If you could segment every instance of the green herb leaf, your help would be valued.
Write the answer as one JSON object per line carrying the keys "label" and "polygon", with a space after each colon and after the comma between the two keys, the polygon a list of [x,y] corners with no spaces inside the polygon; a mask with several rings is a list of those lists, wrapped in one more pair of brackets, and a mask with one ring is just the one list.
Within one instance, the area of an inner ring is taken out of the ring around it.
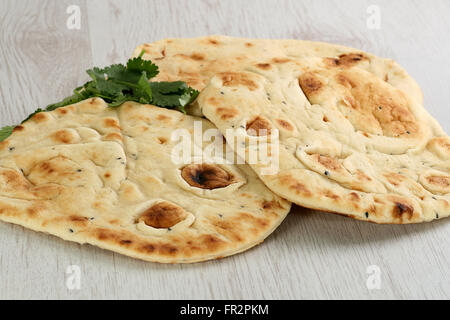
{"label": "green herb leaf", "polygon": [[[95,67],[86,71],[89,76],[92,80],[75,89],[73,94],[59,102],[49,105],[43,109],[40,108],[26,118],[22,123],[28,120],[36,114],[40,112],[52,111],[58,108],[77,103],[90,98],[97,97],[101,98],[111,107],[117,107],[128,101],[133,101],[145,104],[152,104],[163,108],[176,109],[185,113],[185,107],[196,99],[199,93],[197,90],[189,87],[186,83],[181,81],[171,82],[150,82],[151,79],[158,75],[159,71],[157,66],[150,61],[142,59],[144,50],[139,57],[128,60],[127,65],[115,64],[102,69]],[[0,141],[4,140],[11,135],[14,126],[9,126],[0,129]]]}
{"label": "green herb leaf", "polygon": [[156,105],[168,108],[175,108],[185,113],[184,107],[189,104],[195,100],[199,93],[198,91],[187,86],[188,85],[184,82],[177,81],[179,82],[151,82],[150,87],[152,88],[154,100],[153,103]]}
{"label": "green herb leaf", "polygon": [[136,57],[138,58],[130,59],[127,64],[127,69],[128,71],[141,72],[146,72],[149,79],[153,78],[159,74],[159,70],[157,66],[150,61],[148,60],[144,60],[140,57]]}
{"label": "green herb leaf", "polygon": [[149,83],[146,72],[144,71],[138,82],[138,87],[136,91],[136,93],[139,97],[140,96],[150,103],[152,100],[152,90]]}
{"label": "green herb leaf", "polygon": [[16,126],[6,126],[0,129],[0,142],[3,141],[11,135],[15,127]]}
{"label": "green herb leaf", "polygon": [[108,104],[110,108],[118,107],[124,103],[128,101],[132,101],[133,99],[133,97],[127,95],[127,96],[120,94],[114,100]]}
{"label": "green herb leaf", "polygon": [[170,94],[184,92],[188,87],[186,83],[181,81],[178,81],[174,82],[152,82],[151,85],[152,89],[162,94]]}
{"label": "green herb leaf", "polygon": [[198,95],[198,91],[188,87],[186,83],[181,81],[171,82],[150,82],[150,79],[159,74],[158,67],[150,61],[142,59],[142,53],[140,56],[129,60],[126,66],[121,64],[115,64],[102,69],[96,67],[86,71],[92,80],[75,90],[73,95],[58,103],[47,106],[46,111],[50,111],[60,107],[76,103],[92,97],[99,97],[103,99],[108,103],[110,107],[117,107],[127,101],[133,101],[145,104],[152,104],[166,108],[176,108],[184,112],[184,108],[187,104],[192,102]]}
{"label": "green herb leaf", "polygon": [[200,92],[194,89],[189,87],[186,91],[180,98],[180,102],[181,102],[183,107],[184,107],[190,104],[195,101],[195,100],[198,96],[200,93]]}

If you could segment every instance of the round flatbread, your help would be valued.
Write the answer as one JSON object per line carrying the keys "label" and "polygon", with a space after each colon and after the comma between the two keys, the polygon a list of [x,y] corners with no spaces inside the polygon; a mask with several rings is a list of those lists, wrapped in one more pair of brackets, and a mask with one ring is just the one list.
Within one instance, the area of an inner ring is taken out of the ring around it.
{"label": "round flatbread", "polygon": [[[279,195],[301,206],[346,215],[357,219],[379,223],[396,224],[417,223],[447,217],[450,213],[450,139],[420,103],[391,84],[367,71],[367,64],[371,64],[371,57],[356,53],[354,58],[304,58],[282,63],[263,61],[240,72],[225,72],[215,75],[197,101],[205,116],[223,132],[231,128],[243,128],[242,133],[246,140],[247,156],[252,147],[252,141],[262,137],[250,129],[265,129],[264,137],[275,131],[279,133],[279,169],[277,174],[265,175],[262,171],[267,165],[258,161],[250,164],[269,188]],[[273,144],[270,152],[274,152],[278,145]]]}
{"label": "round flatbread", "polygon": [[[289,211],[290,203],[273,194],[247,165],[230,165],[212,161],[203,153],[211,142],[195,140],[194,128],[199,128],[201,137],[204,133],[215,128],[209,121],[153,106],[127,103],[116,109],[108,108],[103,100],[95,98],[47,113],[39,113],[24,124],[15,128],[13,134],[0,144],[0,219],[31,229],[48,233],[66,240],[94,245],[143,260],[167,263],[185,263],[220,258],[241,252],[263,241],[283,220]],[[196,152],[184,163],[174,161],[177,147],[189,147]],[[187,140],[172,139],[174,132]]]}
{"label": "round flatbread", "polygon": [[140,46],[134,52],[135,57],[145,51],[144,58],[153,60],[161,68],[160,80],[182,79],[203,92],[190,112],[206,116],[225,134],[228,129],[244,128],[241,138],[246,139],[246,156],[248,161],[250,150],[254,150],[255,138],[244,131],[250,129],[266,129],[266,135],[274,128],[280,134],[279,169],[276,174],[265,175],[266,164],[257,161],[250,164],[269,188],[281,196],[303,206],[350,216],[358,219],[380,223],[412,223],[432,220],[448,216],[450,184],[449,167],[450,142],[448,136],[423,108],[423,95],[417,83],[393,60],[380,58],[359,50],[331,44],[293,40],[263,40],[213,36],[193,39],[168,39]]}

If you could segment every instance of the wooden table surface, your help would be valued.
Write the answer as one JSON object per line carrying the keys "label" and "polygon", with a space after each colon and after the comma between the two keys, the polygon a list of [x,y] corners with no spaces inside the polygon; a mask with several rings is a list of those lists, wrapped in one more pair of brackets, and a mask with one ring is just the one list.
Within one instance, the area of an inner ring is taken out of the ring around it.
{"label": "wooden table surface", "polygon": [[[266,38],[290,38],[326,41],[355,47],[397,60],[418,80],[425,94],[425,105],[449,133],[450,129],[450,18],[450,2],[446,0],[329,1],[221,0],[151,0],[147,1],[87,0],[1,0],[0,8],[0,125],[15,124],[37,108],[59,100],[87,79],[84,69],[126,61],[138,44],[168,37],[190,37],[214,34]],[[173,299],[277,299],[328,298],[363,299],[450,298],[450,219],[427,224],[404,226],[379,226],[296,207],[278,230],[263,244],[245,253],[219,261],[190,265],[162,265],[142,262],[90,246],[83,246],[62,241],[52,236],[36,233],[11,224],[0,223],[0,298],[59,298],[63,299],[94,298]],[[70,290],[66,284],[68,277],[67,268],[72,265],[80,267],[81,290]],[[81,17],[80,30],[67,29],[69,5],[79,5]],[[374,266],[381,281],[378,289],[370,290],[366,282],[371,275],[369,266]],[[377,9],[380,13],[380,29],[368,28]]]}

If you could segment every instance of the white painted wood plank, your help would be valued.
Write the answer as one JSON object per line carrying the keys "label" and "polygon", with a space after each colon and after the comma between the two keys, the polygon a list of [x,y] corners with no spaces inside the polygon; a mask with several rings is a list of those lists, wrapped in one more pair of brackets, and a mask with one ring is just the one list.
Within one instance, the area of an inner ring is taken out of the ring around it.
{"label": "white painted wood plank", "polygon": [[87,15],[82,15],[82,30],[69,30],[66,26],[66,21],[69,16],[66,12],[68,5],[79,5],[86,11],[85,1],[46,1],[21,0],[17,1],[0,1],[0,25],[1,35],[0,58],[0,103],[2,107],[0,126],[19,122],[38,108],[59,100],[69,95],[78,84],[86,80],[87,76],[84,71],[92,64],[88,26]]}
{"label": "white painted wood plank", "polygon": [[[450,92],[447,88],[450,81],[450,42],[447,35],[450,30],[450,3],[445,0],[434,0],[432,6],[425,0],[376,1],[382,12],[382,30],[369,30],[366,26],[367,8],[373,1],[338,1],[212,0],[86,1],[18,1],[0,1],[0,79],[1,125],[19,121],[30,111],[67,95],[68,91],[85,80],[84,71],[87,67],[125,61],[137,44],[167,37],[188,37],[212,34],[267,38],[291,38],[327,41],[356,47],[397,60],[407,68],[423,87],[427,107],[449,132],[450,118],[446,105],[450,98]],[[449,220],[414,226],[377,226],[296,207],[280,228],[263,244],[243,254],[219,261],[183,266],[168,266],[142,262],[92,247],[66,243],[54,237],[35,233],[13,225],[0,224],[0,298],[74,298],[221,299],[378,298],[450,298],[449,268],[450,264],[450,224]],[[69,31],[65,27],[65,7],[70,4],[80,4],[83,20],[81,31]],[[68,265],[79,265],[82,272],[81,291],[68,291],[65,285],[65,271]],[[381,268],[382,290],[369,291],[366,286],[368,265],[377,265]]]}

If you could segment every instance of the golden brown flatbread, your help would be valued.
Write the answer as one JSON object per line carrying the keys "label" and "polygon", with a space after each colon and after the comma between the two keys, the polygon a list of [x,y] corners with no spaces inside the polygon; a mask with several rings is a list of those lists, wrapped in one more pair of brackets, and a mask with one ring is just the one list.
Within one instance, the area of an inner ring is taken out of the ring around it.
{"label": "golden brown flatbread", "polygon": [[379,223],[398,224],[417,223],[447,217],[450,213],[450,139],[436,122],[419,103],[388,83],[359,67],[368,57],[346,66],[328,58],[308,58],[282,64],[267,63],[267,67],[249,67],[246,71],[216,74],[197,100],[205,116],[223,132],[232,127],[243,127],[242,134],[247,138],[246,153],[252,148],[251,140],[257,138],[249,129],[264,129],[269,133],[275,130],[279,131],[279,171],[275,174],[266,175],[261,171],[267,166],[261,162],[249,163],[267,186],[277,194],[301,206],[346,215],[357,219]]}
{"label": "golden brown flatbread", "polygon": [[[423,104],[423,94],[418,84],[401,66],[391,59],[380,58],[356,49],[334,44],[298,40],[248,39],[216,35],[206,37],[182,39],[178,38],[161,40],[153,43],[149,43],[138,46],[134,51],[133,57],[137,57],[144,51],[143,58],[151,60],[159,66],[160,72],[156,80],[163,81],[186,81],[190,86],[202,91],[215,74],[222,72],[242,71],[257,64],[262,71],[269,64],[282,64],[300,59],[311,57],[329,58],[342,66],[358,63],[359,67],[406,93],[409,97]],[[198,105],[192,105],[190,112],[196,115],[202,115]]]}
{"label": "golden brown flatbread", "polygon": [[[233,165],[209,163],[207,156],[193,163],[179,163],[172,161],[172,151],[179,142],[173,141],[172,134],[176,129],[182,129],[189,133],[193,132],[195,123],[200,124],[203,131],[215,128],[209,121],[162,108],[134,103],[127,103],[116,109],[108,108],[103,100],[96,98],[47,113],[39,113],[24,124],[15,128],[14,133],[6,140],[0,143],[0,220],[21,225],[27,228],[52,234],[66,240],[94,245],[143,260],[167,263],[188,263],[224,257],[241,252],[263,241],[283,220],[290,208],[290,203],[273,194],[247,165]],[[191,141],[188,134],[190,144],[202,153],[209,143]]]}
{"label": "golden brown flatbread", "polygon": [[380,223],[416,223],[449,216],[450,188],[450,140],[440,126],[424,109],[422,92],[416,82],[394,61],[377,57],[359,50],[331,44],[293,40],[262,40],[212,36],[193,39],[168,39],[140,46],[134,51],[135,56],[145,51],[144,58],[151,59],[161,68],[160,80],[183,80],[203,91],[191,113],[205,116],[224,133],[231,128],[244,128],[247,155],[254,146],[255,137],[245,132],[250,129],[278,130],[280,135],[280,169],[277,174],[264,175],[262,171],[267,166],[259,162],[250,164],[268,187],[281,196],[299,205],[349,216],[362,220]]}

